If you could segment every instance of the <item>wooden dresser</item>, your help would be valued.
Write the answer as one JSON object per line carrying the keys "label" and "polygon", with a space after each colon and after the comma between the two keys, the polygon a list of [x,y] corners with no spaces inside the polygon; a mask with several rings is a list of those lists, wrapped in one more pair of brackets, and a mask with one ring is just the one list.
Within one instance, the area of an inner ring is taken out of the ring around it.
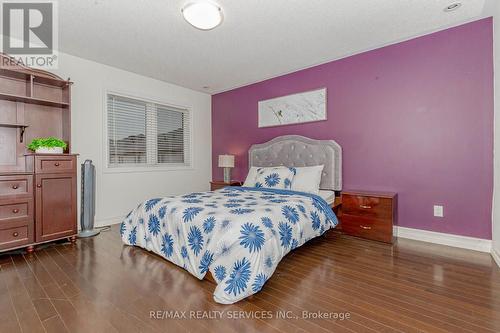
{"label": "wooden dresser", "polygon": [[349,191],[342,191],[342,205],[340,217],[341,225],[341,230],[345,233],[350,235],[383,242],[392,243],[393,239],[393,227],[397,218],[397,193],[379,192]]}
{"label": "wooden dresser", "polygon": [[[77,192],[76,188],[77,166],[77,154],[70,154],[71,144],[71,101],[70,96],[71,82],[45,71],[19,66],[12,66],[8,56],[0,53],[0,232],[0,252],[17,248],[25,247],[31,252],[36,244],[66,238],[74,242],[77,231]],[[33,138],[52,136],[62,139],[69,145],[65,154],[31,154],[26,146]]]}
{"label": "wooden dresser", "polygon": [[211,181],[210,184],[210,190],[213,191],[229,186],[242,186],[242,182],[238,181],[232,181],[228,183],[227,183],[223,181]]}

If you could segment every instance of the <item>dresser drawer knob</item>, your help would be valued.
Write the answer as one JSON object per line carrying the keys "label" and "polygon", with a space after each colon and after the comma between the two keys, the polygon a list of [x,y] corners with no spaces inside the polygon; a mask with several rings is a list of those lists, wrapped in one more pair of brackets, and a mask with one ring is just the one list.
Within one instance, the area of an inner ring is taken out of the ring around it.
{"label": "dresser drawer knob", "polygon": [[15,214],[19,213],[19,209],[15,208],[17,209],[13,209],[12,212]]}
{"label": "dresser drawer knob", "polygon": [[12,189],[16,190],[17,189],[20,187],[16,184],[14,185],[12,185]]}
{"label": "dresser drawer knob", "polygon": [[19,233],[17,232],[13,232],[12,236],[14,237],[18,237],[19,235]]}
{"label": "dresser drawer knob", "polygon": [[365,205],[361,204],[360,207],[360,208],[365,209],[371,209],[372,207],[373,206]]}
{"label": "dresser drawer knob", "polygon": [[360,229],[361,228],[365,230],[369,230],[373,229],[369,226],[360,225]]}
{"label": "dresser drawer knob", "polygon": [[41,188],[41,184],[37,184],[36,186],[37,188]]}
{"label": "dresser drawer knob", "polygon": [[57,162],[54,164],[56,167],[60,166],[60,164],[61,163]]}

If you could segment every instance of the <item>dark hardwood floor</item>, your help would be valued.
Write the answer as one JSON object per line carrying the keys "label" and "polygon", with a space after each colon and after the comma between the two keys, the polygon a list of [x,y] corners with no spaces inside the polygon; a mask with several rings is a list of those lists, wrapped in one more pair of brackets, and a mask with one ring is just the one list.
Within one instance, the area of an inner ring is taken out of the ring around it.
{"label": "dark hardwood floor", "polygon": [[[233,305],[221,305],[214,302],[212,296],[214,285],[207,281],[199,281],[184,271],[156,256],[140,249],[121,245],[117,227],[92,239],[78,240],[76,244],[59,244],[40,249],[33,254],[9,254],[0,256],[0,332],[266,332],[270,331],[297,332],[500,332],[500,272],[488,254],[401,239],[393,246],[340,235],[334,232],[313,241],[294,251],[285,258],[261,292],[248,299]],[[197,316],[210,315],[218,318],[182,319],[153,319],[150,311],[170,311],[187,311],[186,317],[193,316],[189,311],[200,311]],[[302,319],[302,312],[327,314],[333,318],[314,318]],[[349,317],[342,320],[335,318],[335,313],[347,313]],[[291,317],[283,319],[277,318],[277,313]],[[242,320],[241,316],[259,317]]]}

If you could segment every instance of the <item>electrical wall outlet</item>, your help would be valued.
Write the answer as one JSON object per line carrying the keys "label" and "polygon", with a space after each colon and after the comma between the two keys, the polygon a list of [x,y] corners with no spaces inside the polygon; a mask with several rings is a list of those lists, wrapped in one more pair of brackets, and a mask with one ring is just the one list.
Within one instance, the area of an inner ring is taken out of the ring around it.
{"label": "electrical wall outlet", "polygon": [[434,205],[434,217],[444,217],[444,213],[443,206],[439,205]]}

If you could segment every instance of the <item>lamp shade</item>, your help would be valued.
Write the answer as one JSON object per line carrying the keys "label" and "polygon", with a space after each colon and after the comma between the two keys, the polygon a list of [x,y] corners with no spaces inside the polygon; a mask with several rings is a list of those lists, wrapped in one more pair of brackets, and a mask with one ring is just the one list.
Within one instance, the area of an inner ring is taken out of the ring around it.
{"label": "lamp shade", "polygon": [[218,160],[218,166],[221,167],[227,167],[231,168],[234,167],[234,163],[235,159],[234,155],[219,155]]}

